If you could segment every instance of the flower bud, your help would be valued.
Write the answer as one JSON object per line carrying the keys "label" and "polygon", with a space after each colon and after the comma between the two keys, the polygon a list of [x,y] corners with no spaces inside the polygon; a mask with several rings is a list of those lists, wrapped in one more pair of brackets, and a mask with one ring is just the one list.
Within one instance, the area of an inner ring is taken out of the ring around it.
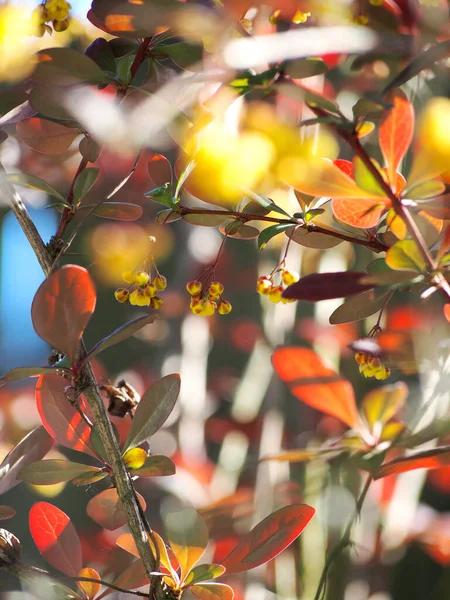
{"label": "flower bud", "polygon": [[287,270],[289,269],[285,269],[282,271],[281,278],[283,283],[287,286],[291,285],[299,280],[299,275],[293,271]]}
{"label": "flower bud", "polygon": [[124,303],[128,301],[130,295],[128,290],[123,288],[117,288],[114,294],[117,301],[121,303]]}
{"label": "flower bud", "polygon": [[199,295],[202,290],[202,284],[199,280],[194,280],[187,283],[186,288],[189,293],[190,294],[194,296],[195,295]]}
{"label": "flower bud", "polygon": [[261,295],[269,295],[270,292],[273,286],[272,281],[268,276],[262,276],[258,278],[256,285],[256,291]]}
{"label": "flower bud", "polygon": [[219,314],[224,315],[225,315],[231,312],[232,308],[232,306],[230,302],[225,300],[221,300],[217,308]]}
{"label": "flower bud", "polygon": [[154,278],[152,282],[158,291],[162,291],[166,289],[167,285],[167,281],[165,277],[159,274]]}
{"label": "flower bud", "polygon": [[148,273],[143,271],[139,271],[141,272],[136,273],[134,280],[137,286],[143,287],[146,286],[149,282],[150,281],[150,277]]}
{"label": "flower bud", "polygon": [[216,296],[220,296],[223,292],[224,291],[224,287],[222,283],[217,281],[215,281],[210,284],[209,289],[209,293]]}
{"label": "flower bud", "polygon": [[274,286],[270,291],[268,297],[269,295],[269,301],[273,303],[278,303],[280,302],[282,298],[282,294],[284,291],[284,287],[282,286]]}

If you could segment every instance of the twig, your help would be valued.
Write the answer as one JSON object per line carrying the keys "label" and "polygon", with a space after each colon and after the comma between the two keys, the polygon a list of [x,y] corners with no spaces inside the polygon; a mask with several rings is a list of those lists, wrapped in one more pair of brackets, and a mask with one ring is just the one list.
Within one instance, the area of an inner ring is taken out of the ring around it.
{"label": "twig", "polygon": [[[152,579],[151,573],[155,570],[155,560],[148,542],[146,527],[140,513],[128,471],[122,459],[120,449],[102,399],[91,365],[88,361],[83,368],[82,375],[88,385],[83,391],[92,412],[97,430],[105,450],[105,454],[107,461],[111,467],[118,493],[122,503],[132,535],[150,583]],[[46,276],[51,272],[52,262],[50,254],[32,221],[18,194],[8,185],[4,178],[0,178],[0,190],[9,203],[21,227],[26,234],[31,246],[37,257]],[[155,595],[158,600],[167,598],[160,584],[156,585]],[[82,348],[85,352],[83,341]]]}
{"label": "twig", "polygon": [[314,600],[321,600],[325,591],[328,572],[333,562],[339,555],[351,542],[351,531],[355,521],[359,516],[365,499],[373,479],[372,475],[369,475],[366,481],[362,491],[357,501],[354,514],[349,522],[341,539],[337,545],[331,550],[326,559]]}
{"label": "twig", "polygon": [[88,162],[83,156],[73,178],[67,197],[67,204],[70,205],[70,208],[66,207],[64,208],[57,231],[55,235],[55,239],[62,239],[67,226],[76,214],[76,210],[73,206],[74,188],[77,178],[86,167]]}
{"label": "twig", "polygon": [[181,216],[188,215],[221,215],[225,217],[235,218],[243,223],[253,221],[268,222],[278,224],[292,224],[293,227],[306,229],[308,232],[319,233],[323,234],[366,247],[376,253],[385,252],[389,249],[384,243],[376,239],[371,240],[367,239],[357,238],[338,231],[317,225],[313,221],[305,222],[296,218],[283,218],[271,217],[264,215],[258,215],[236,211],[199,209],[193,208],[189,208],[179,204],[174,211]]}

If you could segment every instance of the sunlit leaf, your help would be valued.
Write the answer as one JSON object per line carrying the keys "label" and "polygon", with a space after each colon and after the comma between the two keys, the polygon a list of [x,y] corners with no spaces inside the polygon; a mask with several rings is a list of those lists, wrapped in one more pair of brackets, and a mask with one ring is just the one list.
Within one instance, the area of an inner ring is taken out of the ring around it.
{"label": "sunlit leaf", "polygon": [[[89,441],[91,429],[74,405],[69,401],[72,397],[67,391],[67,381],[56,375],[47,375],[39,377],[36,387],[36,403],[43,424],[48,433],[59,443],[66,447],[90,454],[96,455],[91,448]],[[82,396],[78,400],[80,408],[85,414],[89,414],[88,408]]]}
{"label": "sunlit leaf", "polygon": [[345,323],[349,323],[364,319],[374,314],[383,308],[389,295],[389,291],[379,293],[375,290],[369,290],[349,298],[330,315],[329,322],[333,325]]}
{"label": "sunlit leaf", "polygon": [[378,427],[380,433],[383,426],[399,412],[404,405],[408,392],[407,386],[402,381],[398,383],[381,387],[371,391],[364,398],[362,404],[362,412],[371,431]]}
{"label": "sunlit leaf", "polygon": [[295,504],[280,509],[268,516],[248,533],[242,536],[239,543],[225,559],[221,561],[228,574],[249,570],[267,562],[277,556],[299,536],[314,515],[315,509],[307,504]]}
{"label": "sunlit leaf", "polygon": [[141,468],[144,464],[147,458],[147,454],[145,450],[141,448],[133,448],[124,453],[123,457],[122,457],[125,465],[128,469],[133,470]]}
{"label": "sunlit leaf", "polygon": [[101,470],[99,468],[65,460],[59,459],[49,459],[31,463],[19,471],[18,477],[22,480],[35,485],[52,485],[57,483],[69,481],[85,473],[97,473]]}
{"label": "sunlit leaf", "polygon": [[[86,511],[89,517],[103,528],[112,531],[127,524],[127,517],[121,501],[115,488],[111,488],[102,491],[91,499],[86,506]],[[146,507],[146,503],[144,498],[137,492],[138,499],[144,511]]]}
{"label": "sunlit leaf", "polygon": [[29,516],[29,524],[32,537],[39,551],[52,566],[70,576],[76,576],[82,567],[81,544],[77,533],[70,519],[65,513],[55,506],[46,502],[37,502],[32,506]]}
{"label": "sunlit leaf", "polygon": [[380,146],[389,174],[389,179],[391,182],[395,181],[395,174],[401,162],[406,154],[413,139],[415,118],[414,117],[414,109],[412,105],[401,90],[396,90],[386,97],[387,102],[392,103],[393,107],[387,111],[380,124],[379,133],[379,138]]}
{"label": "sunlit leaf", "polygon": [[428,180],[430,181],[423,182],[413,186],[408,189],[405,194],[407,198],[412,199],[416,199],[420,200],[434,197],[439,196],[445,192],[446,188],[445,184],[441,181],[437,180]]}
{"label": "sunlit leaf", "polygon": [[293,347],[288,347],[277,348],[272,355],[273,366],[277,374],[289,387],[292,394],[308,405],[327,414],[334,416],[352,428],[359,424],[359,417],[355,402],[353,389],[350,383],[332,370],[324,366],[318,355],[313,351],[307,348]]}
{"label": "sunlit leaf", "polygon": [[81,133],[79,129],[69,128],[54,122],[38,118],[31,118],[17,124],[16,131],[18,138],[28,146],[39,152],[46,154],[60,154],[67,151],[75,138]]}
{"label": "sunlit leaf", "polygon": [[31,463],[41,459],[50,450],[54,443],[53,439],[47,432],[43,426],[39,426],[26,435],[6,456],[0,465],[0,495],[21,482],[17,476],[19,471]]}
{"label": "sunlit leaf", "polygon": [[9,173],[5,175],[5,179],[11,184],[25,187],[31,189],[42,191],[48,194],[57,198],[63,202],[65,202],[65,198],[57,191],[53,187],[43,180],[37,177],[31,175],[19,173]]}
{"label": "sunlit leaf", "polygon": [[78,176],[75,181],[73,192],[73,199],[75,204],[82,200],[84,197],[90,190],[94,184],[98,176],[99,172],[99,168],[84,168]]}
{"label": "sunlit leaf", "polygon": [[105,478],[109,475],[106,469],[99,469],[101,470],[94,471],[90,470],[83,473],[79,476],[71,480],[71,483],[76,486],[90,485],[99,481]]}
{"label": "sunlit leaf", "polygon": [[192,585],[197,583],[201,581],[205,581],[216,578],[223,574],[226,568],[219,564],[203,564],[195,567],[190,571],[185,581],[185,585]]}
{"label": "sunlit leaf", "polygon": [[112,333],[101,340],[96,344],[86,356],[82,359],[81,364],[84,364],[88,360],[92,360],[92,358],[107,348],[112,346],[130,337],[147,325],[153,323],[156,317],[155,315],[144,315],[122,325]]}
{"label": "sunlit leaf", "polygon": [[307,301],[315,302],[328,299],[341,298],[362,292],[370,289],[371,285],[361,284],[360,280],[366,273],[360,272],[343,271],[345,272],[323,273],[314,273],[303,277],[297,282],[288,287],[283,293],[283,297]]}
{"label": "sunlit leaf", "polygon": [[[89,582],[85,581],[79,581],[77,583],[84,593],[88,600],[92,600],[98,593],[100,591],[101,585],[100,583]],[[78,574],[79,577],[83,577],[92,579],[96,579],[100,580],[101,578],[99,574],[95,569],[89,568],[82,568]]]}
{"label": "sunlit leaf", "polygon": [[378,479],[386,476],[424,468],[428,470],[441,468],[450,465],[450,447],[447,446],[443,447],[439,447],[412,454],[406,457],[402,457],[389,462],[382,465],[376,474],[374,479]]}
{"label": "sunlit leaf", "polygon": [[409,271],[414,270],[420,272],[424,272],[426,268],[425,260],[416,243],[415,240],[406,239],[397,242],[389,248],[386,254],[386,263],[392,270]]}
{"label": "sunlit leaf", "polygon": [[360,138],[364,137],[368,135],[375,129],[375,125],[373,122],[369,121],[365,121],[357,125],[356,130],[357,137]]}
{"label": "sunlit leaf", "polygon": [[379,196],[375,198],[364,198],[362,197],[358,199],[349,197],[346,198],[342,197],[332,199],[332,209],[336,219],[353,227],[365,229],[377,226],[383,213],[389,205],[389,201],[385,198]]}
{"label": "sunlit leaf", "polygon": [[[259,237],[260,231],[255,227],[246,224],[242,224],[238,227],[234,228],[236,221],[227,226],[220,227],[220,231],[225,234],[234,239],[238,239],[247,240],[255,239]],[[233,229],[228,229],[231,227]]]}
{"label": "sunlit leaf", "polygon": [[178,561],[180,568],[180,577],[182,581],[202,556],[208,543],[208,530],[202,517],[194,509],[186,508],[181,511],[170,513],[166,515],[164,520],[168,539],[171,547]]}
{"label": "sunlit leaf", "polygon": [[261,462],[267,461],[288,462],[296,463],[299,462],[308,462],[312,460],[318,460],[316,459],[331,457],[340,451],[340,449],[319,449],[313,450],[306,450],[302,449],[286,451],[275,455],[266,456],[261,458]]}
{"label": "sunlit leaf", "polygon": [[182,216],[183,220],[193,225],[203,226],[208,227],[218,227],[227,221],[227,217],[223,214],[219,215],[215,215],[212,210],[210,214],[187,214]]}
{"label": "sunlit leaf", "polygon": [[180,380],[179,375],[174,374],[164,377],[150,386],[143,395],[136,409],[133,421],[123,451],[138,446],[146,441],[160,429],[172,411],[178,397],[180,389]]}
{"label": "sunlit leaf", "polygon": [[[172,569],[172,562],[176,562],[175,557],[173,561],[169,558],[169,550],[160,536],[154,530],[149,541],[150,546],[154,555],[156,555],[156,550],[152,538],[157,542],[160,564],[160,569],[164,567],[169,574]],[[116,544],[121,548],[133,555],[139,557],[139,553],[132,535],[127,533],[128,534],[123,534],[116,540]],[[171,553],[173,557],[173,552],[171,552]]]}
{"label": "sunlit leaf", "polygon": [[[372,174],[361,158],[357,156],[353,160],[354,165],[353,174],[356,183],[360,187],[372,195],[385,197],[385,193],[377,179]],[[377,162],[371,158],[371,162],[378,171],[381,177],[383,176],[380,168]]]}
{"label": "sunlit leaf", "polygon": [[142,466],[136,469],[130,471],[131,475],[136,475],[142,477],[169,476],[175,474],[176,468],[174,463],[167,457],[163,455],[152,455],[147,457]]}
{"label": "sunlit leaf", "polygon": [[193,595],[202,600],[233,600],[234,596],[234,592],[232,588],[226,584],[220,583],[210,583],[204,584],[193,585],[190,589]]}
{"label": "sunlit leaf", "polygon": [[379,202],[381,198],[360,188],[350,176],[346,174],[343,170],[329,160],[317,158],[312,158],[297,165],[294,158],[290,168],[286,168],[286,172],[283,177],[287,184],[302,192],[315,197],[323,197],[321,196],[336,198],[340,197],[347,198],[370,198]]}
{"label": "sunlit leaf", "polygon": [[68,356],[73,365],[79,352],[79,342],[86,326],[95,308],[96,300],[96,294],[93,282],[86,268],[74,265],[65,265],[47,278],[41,285],[36,293],[31,307],[33,325],[38,335],[55,348],[61,351]]}

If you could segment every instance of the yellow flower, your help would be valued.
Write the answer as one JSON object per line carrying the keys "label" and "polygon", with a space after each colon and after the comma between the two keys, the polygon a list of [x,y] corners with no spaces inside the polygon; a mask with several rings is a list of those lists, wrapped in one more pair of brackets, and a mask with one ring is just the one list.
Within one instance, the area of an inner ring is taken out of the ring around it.
{"label": "yellow flower", "polygon": [[63,21],[68,17],[71,6],[66,0],[47,0],[45,4],[45,9],[49,20],[54,21],[52,20]]}

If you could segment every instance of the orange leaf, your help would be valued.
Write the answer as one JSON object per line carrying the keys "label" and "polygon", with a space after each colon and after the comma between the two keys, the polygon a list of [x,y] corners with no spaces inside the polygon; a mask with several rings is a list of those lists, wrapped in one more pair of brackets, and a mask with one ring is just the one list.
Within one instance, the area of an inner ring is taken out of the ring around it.
{"label": "orange leaf", "polygon": [[334,216],[339,220],[354,227],[366,229],[377,226],[383,213],[386,209],[388,205],[388,200],[382,197],[374,198],[362,198],[340,197],[332,200],[332,208]]}
{"label": "orange leaf", "polygon": [[165,515],[165,523],[167,532],[167,536],[171,547],[179,563],[180,569],[180,578],[182,582],[203,554],[208,543],[208,531],[205,523],[203,519],[194,509],[187,508],[179,511]]}
{"label": "orange leaf", "polygon": [[[88,600],[92,600],[96,596],[99,591],[101,587],[100,583],[89,582],[85,581],[80,581],[76,583],[83,591]],[[82,568],[78,574],[79,577],[82,577],[101,580],[99,573],[95,569],[89,568]]]}
{"label": "orange leaf", "polygon": [[381,121],[379,132],[379,137],[380,147],[388,170],[390,182],[394,182],[396,178],[396,172],[400,163],[406,154],[413,138],[414,132],[414,109],[412,105],[401,90],[397,90],[387,95],[387,101],[394,105],[386,114]]}
{"label": "orange leaf", "polygon": [[234,592],[232,588],[226,584],[218,583],[208,583],[206,584],[202,584],[194,585],[189,588],[192,593],[198,598],[202,600],[233,600],[234,596]]}
{"label": "orange leaf", "polygon": [[318,355],[310,349],[294,347],[285,347],[275,350],[272,356],[272,363],[277,374],[287,384],[294,395],[306,404],[314,408],[337,418],[352,428],[359,426],[359,417],[355,402],[353,389],[350,383],[332,370],[324,366]]}
{"label": "orange leaf", "polygon": [[445,446],[431,449],[422,452],[418,452],[409,456],[396,459],[381,466],[375,476],[375,480],[386,476],[424,468],[429,470],[441,468],[450,465],[450,446]]}
{"label": "orange leaf", "polygon": [[[86,509],[88,516],[102,527],[111,531],[115,530],[124,525],[128,522],[122,503],[115,488],[111,488],[102,491],[91,499],[88,503]],[[145,500],[141,495],[137,493],[138,499],[144,511],[146,507]]]}
{"label": "orange leaf", "polygon": [[94,311],[96,302],[96,294],[93,282],[86,268],[74,265],[65,265],[47,278],[40,286],[34,297],[31,310],[33,325],[39,336],[51,345],[66,354],[73,365],[77,356],[80,339],[89,320]]}

